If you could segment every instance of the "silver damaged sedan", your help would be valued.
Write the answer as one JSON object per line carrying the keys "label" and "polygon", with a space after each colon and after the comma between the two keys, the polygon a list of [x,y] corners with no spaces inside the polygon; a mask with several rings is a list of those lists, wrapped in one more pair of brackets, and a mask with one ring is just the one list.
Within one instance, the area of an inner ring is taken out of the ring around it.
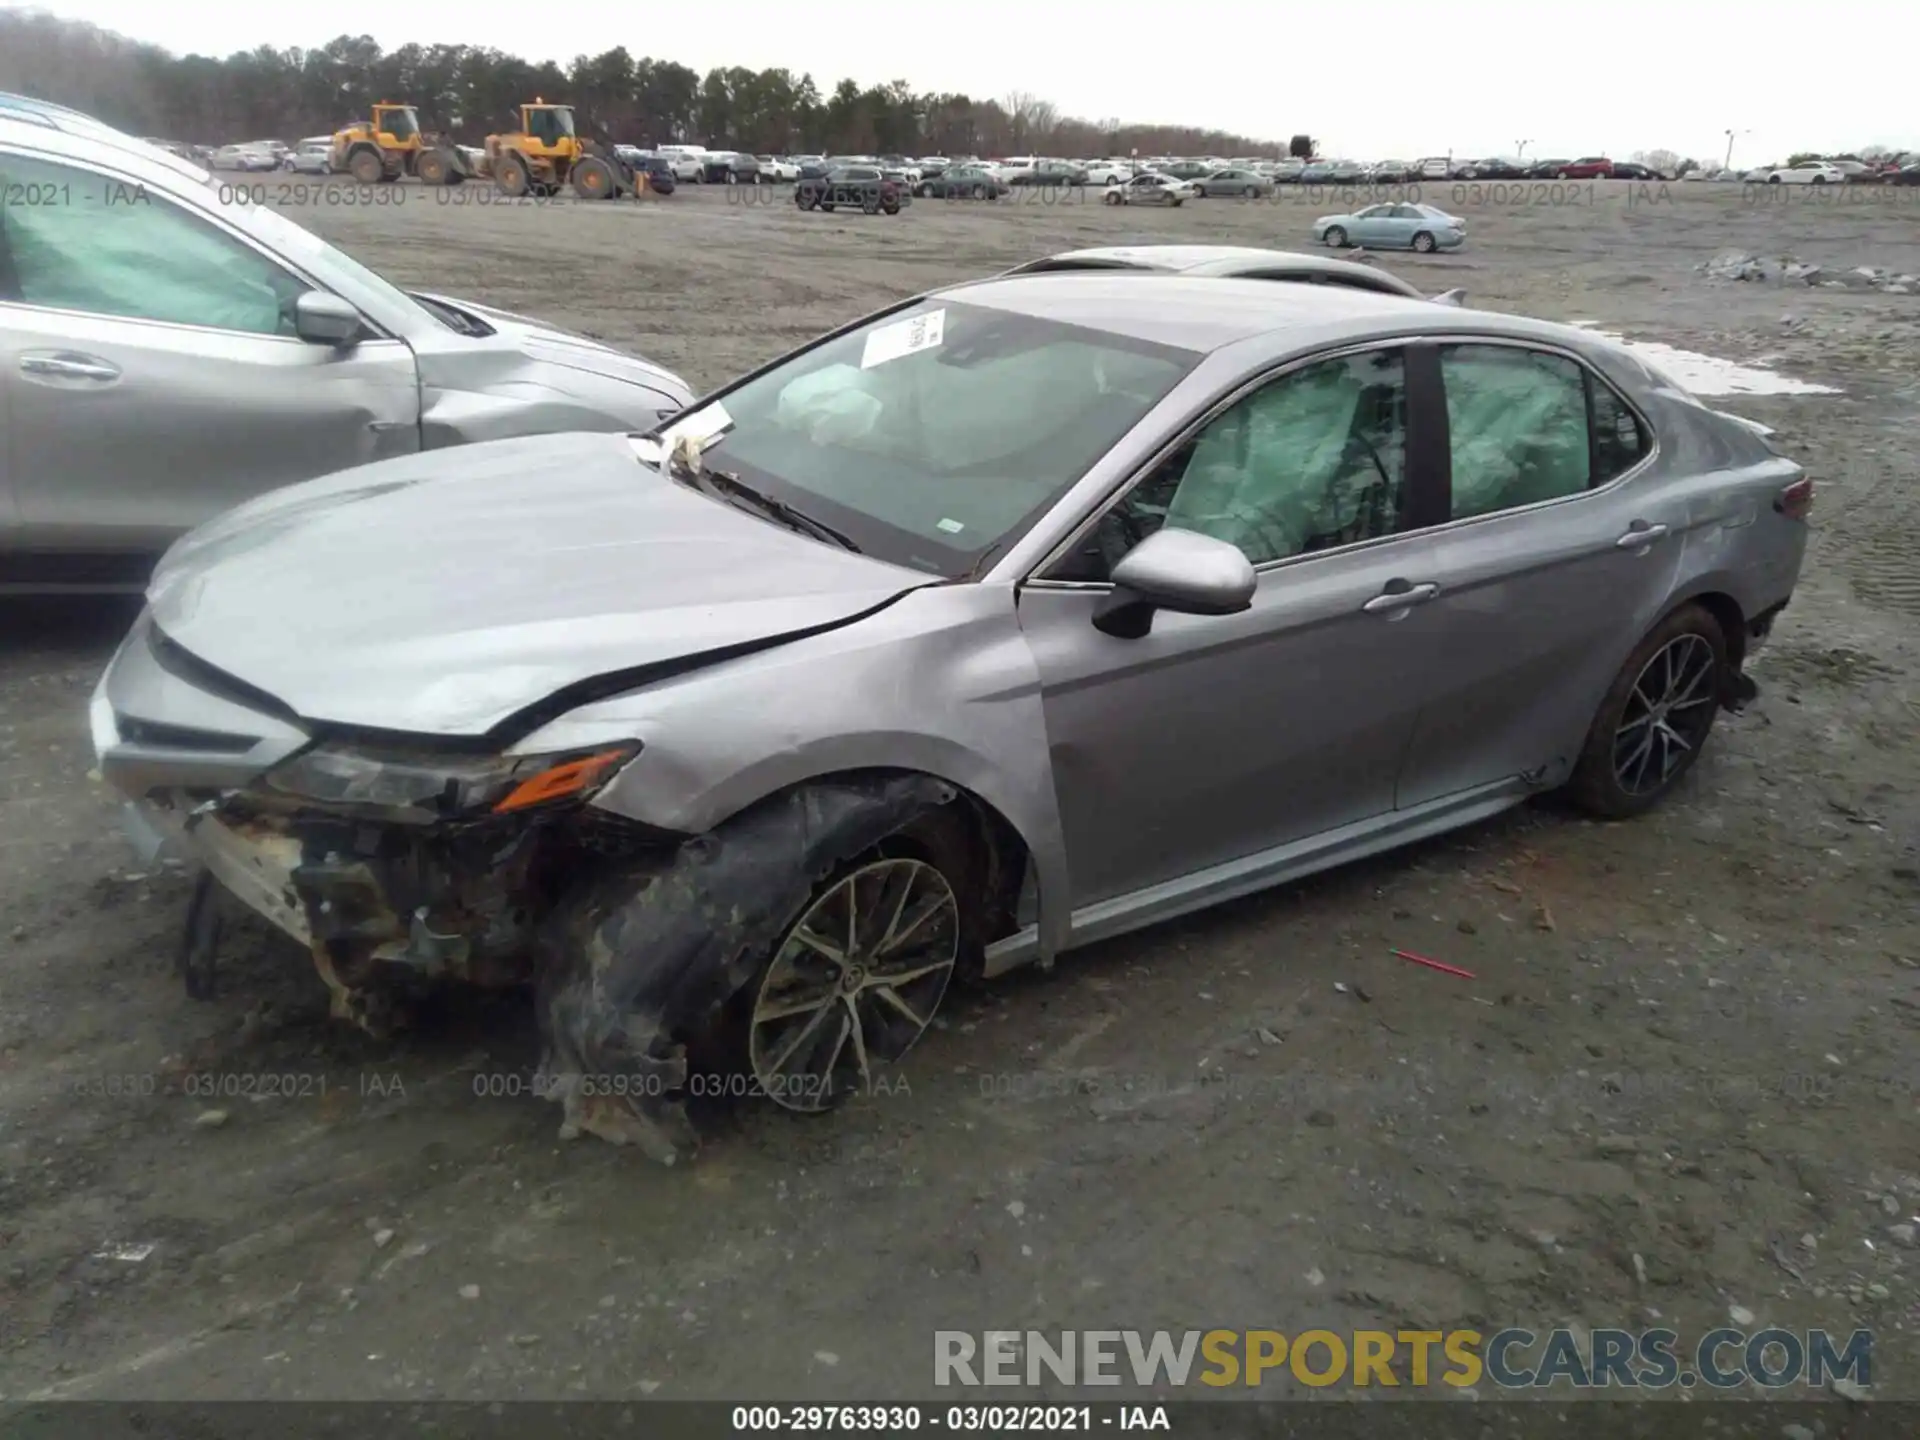
{"label": "silver damaged sedan", "polygon": [[1005,276],[924,296],[840,330],[720,390],[651,434],[523,438],[377,463],[263,497],[201,528],[170,551],[91,705],[95,747],[143,845],[204,865],[183,954],[190,988],[207,991],[221,908],[237,897],[310,950],[342,1016],[374,1029],[399,1023],[419,988],[443,977],[538,986],[546,1093],[565,1104],[565,1125],[674,1157],[695,1144],[680,1101],[696,1077],[722,1071],[792,1110],[818,1110],[875,1084],[926,1029],[954,977],[980,977],[1461,825],[1559,787],[1597,816],[1630,817],[1670,795],[1702,751],[1718,713],[1752,697],[1742,664],[1790,599],[1801,567],[1813,484],[1759,426],[1714,411],[1625,350],[1569,327],[1335,287],[1097,272]]}

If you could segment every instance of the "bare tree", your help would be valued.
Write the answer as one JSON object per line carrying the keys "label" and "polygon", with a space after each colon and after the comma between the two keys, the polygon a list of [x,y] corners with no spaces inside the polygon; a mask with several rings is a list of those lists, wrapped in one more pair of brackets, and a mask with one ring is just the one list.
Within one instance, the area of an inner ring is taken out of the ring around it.
{"label": "bare tree", "polygon": [[1059,112],[1054,104],[1028,92],[1012,91],[1000,103],[1008,119],[1011,143],[1016,150],[1029,150],[1049,139],[1059,126]]}

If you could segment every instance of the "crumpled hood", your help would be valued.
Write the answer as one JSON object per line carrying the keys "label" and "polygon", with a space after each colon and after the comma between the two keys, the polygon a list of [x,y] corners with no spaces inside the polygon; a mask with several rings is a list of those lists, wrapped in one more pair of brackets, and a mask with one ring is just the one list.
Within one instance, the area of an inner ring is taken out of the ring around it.
{"label": "crumpled hood", "polygon": [[402,457],[279,490],[229,512],[186,536],[163,558],[147,593],[154,624],[193,656],[280,700],[305,720],[432,735],[478,736],[564,688],[604,676],[771,641],[846,623],[929,581],[929,577],[806,538],[691,490],[641,463],[626,435],[569,434],[500,441]]}
{"label": "crumpled hood", "polygon": [[672,393],[682,390],[685,382],[672,372],[649,361],[577,333],[561,329],[534,318],[485,306],[469,300],[430,292],[418,292],[429,299],[476,316],[536,359]]}

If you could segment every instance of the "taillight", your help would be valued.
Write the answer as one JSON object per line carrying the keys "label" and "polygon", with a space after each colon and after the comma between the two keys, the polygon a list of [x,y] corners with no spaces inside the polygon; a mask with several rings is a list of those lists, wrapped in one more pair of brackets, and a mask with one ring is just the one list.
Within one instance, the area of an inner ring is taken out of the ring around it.
{"label": "taillight", "polygon": [[1786,486],[1777,497],[1774,506],[1775,510],[1791,519],[1804,520],[1810,512],[1814,496],[1814,481],[1809,476]]}

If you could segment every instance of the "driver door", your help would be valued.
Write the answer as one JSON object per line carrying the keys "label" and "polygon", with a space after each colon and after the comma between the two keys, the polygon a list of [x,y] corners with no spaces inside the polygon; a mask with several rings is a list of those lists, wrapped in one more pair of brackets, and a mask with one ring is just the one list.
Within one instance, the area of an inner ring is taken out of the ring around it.
{"label": "driver door", "polygon": [[13,549],[155,553],[183,531],[255,493],[419,447],[419,396],[412,351],[399,339],[369,338],[349,349],[308,343],[293,334],[293,302],[309,285],[241,236],[153,190],[73,161],[0,150],[0,177],[10,195],[42,201],[0,209],[0,379],[12,417],[5,436],[18,520]]}
{"label": "driver door", "polygon": [[[1440,472],[1431,438],[1409,430],[1405,352],[1387,346],[1330,358],[1282,373],[1214,415],[1105,513],[1066,555],[1021,589],[1018,614],[1040,674],[1050,752],[1075,910],[1264,851],[1383,818],[1394,809],[1396,780],[1437,655],[1423,609],[1435,562],[1434,536],[1423,532]],[[1092,624],[1113,562],[1161,525],[1195,530],[1237,545],[1257,567],[1257,588],[1250,610],[1227,617],[1158,613],[1147,636],[1110,637]]]}
{"label": "driver door", "polygon": [[1363,244],[1379,244],[1388,241],[1391,227],[1386,218],[1391,212],[1392,206],[1383,204],[1362,209],[1353,216],[1348,239]]}

